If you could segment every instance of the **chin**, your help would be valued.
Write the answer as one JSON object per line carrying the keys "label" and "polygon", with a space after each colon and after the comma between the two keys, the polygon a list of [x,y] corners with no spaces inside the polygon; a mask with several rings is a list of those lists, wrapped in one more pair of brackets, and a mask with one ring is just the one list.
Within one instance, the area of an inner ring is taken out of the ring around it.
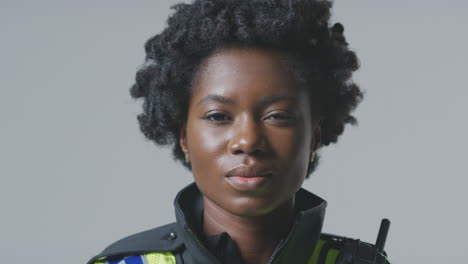
{"label": "chin", "polygon": [[241,216],[260,216],[269,214],[280,206],[280,203],[271,200],[265,199],[265,197],[240,197],[231,199],[230,203],[231,213]]}

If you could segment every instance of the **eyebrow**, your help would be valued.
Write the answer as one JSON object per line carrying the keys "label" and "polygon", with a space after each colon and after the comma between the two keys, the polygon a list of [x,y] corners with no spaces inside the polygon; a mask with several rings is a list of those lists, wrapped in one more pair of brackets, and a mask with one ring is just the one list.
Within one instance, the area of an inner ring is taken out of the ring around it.
{"label": "eyebrow", "polygon": [[261,108],[268,105],[281,101],[287,100],[296,101],[298,98],[295,96],[290,95],[286,94],[280,94],[278,95],[273,95],[264,97],[260,99],[258,103],[258,107]]}
{"label": "eyebrow", "polygon": [[[264,106],[272,104],[276,102],[286,100],[290,100],[294,101],[298,99],[296,98],[298,97],[286,94],[280,94],[278,95],[274,95],[263,97],[258,101],[258,103],[257,107],[260,108],[264,107]],[[235,101],[229,98],[219,95],[213,94],[209,94],[200,100],[197,104],[198,105],[202,104],[203,102],[210,101],[215,101],[220,103],[229,104],[235,105],[237,103]]]}
{"label": "eyebrow", "polygon": [[226,97],[219,95],[213,94],[209,94],[200,100],[197,104],[198,105],[199,105],[206,101],[215,101],[220,103],[231,104],[235,104],[235,101]]}

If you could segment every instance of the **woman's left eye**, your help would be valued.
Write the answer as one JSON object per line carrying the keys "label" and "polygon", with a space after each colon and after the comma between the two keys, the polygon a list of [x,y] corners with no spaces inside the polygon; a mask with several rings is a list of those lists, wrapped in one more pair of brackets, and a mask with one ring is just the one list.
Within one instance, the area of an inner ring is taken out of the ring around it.
{"label": "woman's left eye", "polygon": [[294,119],[293,118],[293,116],[289,114],[283,113],[274,113],[276,114],[272,114],[267,117],[267,119],[280,120],[286,120],[286,121]]}

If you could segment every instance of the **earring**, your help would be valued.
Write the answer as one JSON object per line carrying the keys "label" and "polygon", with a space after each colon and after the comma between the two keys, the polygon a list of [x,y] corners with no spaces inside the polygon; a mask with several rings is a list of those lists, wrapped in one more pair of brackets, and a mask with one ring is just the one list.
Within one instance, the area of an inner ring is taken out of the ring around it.
{"label": "earring", "polygon": [[185,156],[185,161],[188,162],[190,161],[189,155],[186,151]]}
{"label": "earring", "polygon": [[313,152],[311,152],[310,162],[314,162],[313,161],[315,157],[315,153]]}

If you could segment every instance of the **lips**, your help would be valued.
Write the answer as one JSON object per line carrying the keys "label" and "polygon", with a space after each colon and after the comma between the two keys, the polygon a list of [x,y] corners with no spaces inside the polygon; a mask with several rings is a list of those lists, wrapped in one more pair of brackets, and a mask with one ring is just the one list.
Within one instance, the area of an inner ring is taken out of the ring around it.
{"label": "lips", "polygon": [[242,166],[237,166],[233,169],[228,172],[226,176],[227,177],[263,177],[267,176],[271,174],[270,170],[266,168],[257,166],[252,166],[240,165]]}
{"label": "lips", "polygon": [[227,173],[226,179],[231,185],[235,189],[239,191],[254,191],[264,189],[271,180],[272,172],[268,169],[263,167],[255,166],[250,166],[242,165],[238,166]]}

